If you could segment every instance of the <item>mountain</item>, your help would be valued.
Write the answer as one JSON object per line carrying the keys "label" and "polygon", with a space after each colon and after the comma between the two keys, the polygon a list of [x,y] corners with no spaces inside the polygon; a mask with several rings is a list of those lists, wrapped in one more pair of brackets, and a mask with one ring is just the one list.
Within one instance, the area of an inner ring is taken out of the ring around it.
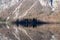
{"label": "mountain", "polygon": [[[60,0],[0,0],[0,40],[60,40],[60,24],[56,24],[57,23],[53,24],[44,24],[47,22],[59,22],[60,23]],[[34,28],[31,26],[35,26],[33,25],[37,26],[35,25],[37,24],[42,26],[38,26]],[[10,23],[13,21],[15,22],[15,25]],[[29,25],[29,27],[24,27],[27,25]],[[33,19],[34,18],[36,19]],[[18,19],[20,20],[17,20]],[[18,21],[15,21],[16,20]],[[43,24],[45,25],[42,25]]]}

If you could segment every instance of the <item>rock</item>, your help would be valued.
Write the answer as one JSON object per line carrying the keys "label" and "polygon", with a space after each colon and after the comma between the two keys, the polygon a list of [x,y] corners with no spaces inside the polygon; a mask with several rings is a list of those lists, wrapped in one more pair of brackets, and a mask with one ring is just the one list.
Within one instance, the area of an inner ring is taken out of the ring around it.
{"label": "rock", "polygon": [[[0,19],[1,17],[0,22],[0,40],[60,40],[60,1],[58,0],[0,0]],[[32,19],[35,18],[42,21],[47,22],[51,22],[55,24],[46,24],[39,26],[38,26],[34,28],[32,26],[28,27],[25,27],[24,25],[24,27],[20,25],[18,27],[15,25],[11,24],[12,21],[16,21],[18,18],[19,20],[26,19]]]}

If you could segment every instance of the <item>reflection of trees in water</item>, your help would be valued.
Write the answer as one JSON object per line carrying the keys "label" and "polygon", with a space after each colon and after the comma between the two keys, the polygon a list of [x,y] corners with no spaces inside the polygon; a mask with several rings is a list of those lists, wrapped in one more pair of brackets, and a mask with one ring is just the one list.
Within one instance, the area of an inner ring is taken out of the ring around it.
{"label": "reflection of trees in water", "polygon": [[2,28],[6,28],[6,25],[10,25],[9,20],[6,20],[6,18],[0,18],[0,27]]}
{"label": "reflection of trees in water", "polygon": [[1,23],[2,22],[5,22],[7,20],[3,18],[0,18]]}
{"label": "reflection of trees in water", "polygon": [[46,24],[60,24],[57,22],[47,22],[35,19],[36,18],[30,19],[28,19],[28,18],[20,20],[18,18],[16,21],[12,21],[4,19],[5,18],[0,18],[0,27],[5,27],[6,28],[12,26],[14,26],[14,24],[17,26],[22,25],[20,26],[29,27],[35,27]]}
{"label": "reflection of trees in water", "polygon": [[6,27],[6,24],[0,24],[0,28],[2,28]]}
{"label": "reflection of trees in water", "polygon": [[25,19],[21,20],[17,20],[14,22],[12,23],[15,24],[18,26],[21,25],[25,27],[34,26],[32,27],[37,27],[39,25],[48,24],[48,22],[38,21],[40,20],[34,19]]}

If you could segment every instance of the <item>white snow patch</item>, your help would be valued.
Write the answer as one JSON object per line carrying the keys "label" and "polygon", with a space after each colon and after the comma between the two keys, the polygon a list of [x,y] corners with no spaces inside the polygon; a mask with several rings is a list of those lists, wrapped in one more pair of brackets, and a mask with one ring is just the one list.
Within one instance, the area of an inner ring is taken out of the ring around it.
{"label": "white snow patch", "polygon": [[20,27],[19,29],[18,27],[19,30],[23,32],[32,40],[33,40],[28,34],[26,30],[25,29]]}
{"label": "white snow patch", "polygon": [[53,34],[51,40],[56,40],[55,34],[54,36]]}
{"label": "white snow patch", "polygon": [[18,17],[20,18],[26,16],[29,11],[36,5],[37,1],[35,1],[31,7],[23,13],[24,14]]}
{"label": "white snow patch", "polygon": [[24,1],[20,3],[18,7],[13,11],[13,14],[17,15],[13,18],[16,19],[17,18],[19,14],[19,10],[21,7],[23,2],[25,1],[26,0],[22,0]]}
{"label": "white snow patch", "polygon": [[21,40],[18,32],[19,32],[17,28],[18,27],[13,27],[13,31],[12,34],[19,40]]}
{"label": "white snow patch", "polygon": [[51,10],[54,11],[58,8],[58,2],[60,2],[60,0],[53,0],[53,4],[52,5],[54,6],[51,6],[51,2],[48,2],[51,0],[44,1],[46,0],[39,0],[39,1],[42,6],[47,6],[45,7],[49,6],[53,9]]}

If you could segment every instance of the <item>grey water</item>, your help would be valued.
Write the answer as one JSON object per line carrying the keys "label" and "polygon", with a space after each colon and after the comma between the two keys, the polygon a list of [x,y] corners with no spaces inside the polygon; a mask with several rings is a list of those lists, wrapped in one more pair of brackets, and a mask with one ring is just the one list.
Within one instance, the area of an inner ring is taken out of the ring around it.
{"label": "grey water", "polygon": [[[43,22],[43,21],[41,21],[34,18],[33,19],[22,19],[22,20],[17,19],[16,21],[12,21],[12,23],[10,23],[9,21],[6,21],[6,19],[3,18],[0,18],[0,25],[1,27],[6,27],[6,25],[10,25],[10,26],[12,25],[15,24],[18,27],[20,24],[21,26],[28,27],[30,26],[30,27],[33,26],[33,27],[36,27],[40,25],[43,25],[43,24],[48,24],[48,22]],[[8,22],[8,24],[5,23]],[[11,25],[10,24],[11,24]]]}
{"label": "grey water", "polygon": [[[32,19],[28,19],[28,18],[20,20],[18,19],[15,21],[6,21],[6,19],[2,18],[0,18],[0,28],[4,27],[2,28],[6,27],[7,24],[9,27],[13,25],[13,24],[17,26],[18,28],[20,24],[21,26],[26,27],[34,27],[41,26],[47,24],[47,25],[52,24],[60,24],[60,23],[47,22],[40,20],[34,18]],[[8,22],[8,24],[5,23]]]}

